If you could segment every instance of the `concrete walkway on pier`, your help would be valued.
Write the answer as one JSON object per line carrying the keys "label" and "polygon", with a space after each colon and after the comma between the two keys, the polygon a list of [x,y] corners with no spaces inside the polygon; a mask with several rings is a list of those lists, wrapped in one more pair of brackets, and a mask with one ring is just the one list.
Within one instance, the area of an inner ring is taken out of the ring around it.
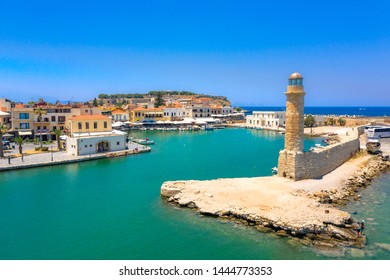
{"label": "concrete walkway on pier", "polygon": [[[28,155],[23,156],[23,160],[20,156],[12,158],[9,161],[8,157],[18,155],[18,147],[10,152],[5,154],[5,158],[0,159],[0,172],[5,171],[22,169],[38,167],[55,165],[73,163],[91,160],[101,159],[120,156],[124,156],[146,152],[150,152],[151,148],[146,146],[131,142],[127,144],[128,149],[119,151],[80,156],[70,155],[65,152],[66,151],[54,152],[49,151],[43,153]],[[26,148],[32,148],[27,145],[26,144]],[[138,152],[134,152],[137,147]]]}

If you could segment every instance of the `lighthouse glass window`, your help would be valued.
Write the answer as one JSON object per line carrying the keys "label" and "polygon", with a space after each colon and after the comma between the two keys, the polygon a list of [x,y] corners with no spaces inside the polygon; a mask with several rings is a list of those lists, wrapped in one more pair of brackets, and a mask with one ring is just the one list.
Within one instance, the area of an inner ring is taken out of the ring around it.
{"label": "lighthouse glass window", "polygon": [[301,87],[302,83],[302,79],[297,79],[297,85],[300,85]]}

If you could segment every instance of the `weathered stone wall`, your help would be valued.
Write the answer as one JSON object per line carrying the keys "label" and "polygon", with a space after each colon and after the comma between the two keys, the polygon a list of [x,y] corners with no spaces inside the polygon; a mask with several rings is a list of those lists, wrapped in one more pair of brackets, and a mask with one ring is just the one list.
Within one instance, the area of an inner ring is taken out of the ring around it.
{"label": "weathered stone wall", "polygon": [[358,138],[355,139],[309,152],[301,153],[296,153],[284,150],[280,152],[279,158],[278,173],[281,176],[295,180],[320,178],[341,165],[355,155],[360,147],[360,142]]}
{"label": "weathered stone wall", "polygon": [[304,153],[301,157],[296,160],[296,180],[302,179],[319,178],[330,172],[338,167],[344,163],[356,154],[360,147],[360,143],[359,139],[354,139],[349,141],[326,147],[322,149],[317,149],[311,152]]}

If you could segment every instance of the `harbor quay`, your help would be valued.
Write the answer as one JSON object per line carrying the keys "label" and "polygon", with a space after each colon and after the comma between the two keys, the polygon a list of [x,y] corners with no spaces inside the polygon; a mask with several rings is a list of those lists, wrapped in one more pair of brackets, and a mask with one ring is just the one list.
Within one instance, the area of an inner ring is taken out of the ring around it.
{"label": "harbor quay", "polygon": [[[141,153],[150,152],[151,148],[147,146],[132,142],[128,142],[125,150],[113,151],[109,152],[85,155],[72,155],[64,151],[50,150],[38,154],[24,155],[23,157],[14,150],[4,158],[0,159],[0,172],[23,169],[65,164],[77,163],[86,161],[102,159],[133,155]],[[24,147],[27,149],[35,147],[31,144]]]}

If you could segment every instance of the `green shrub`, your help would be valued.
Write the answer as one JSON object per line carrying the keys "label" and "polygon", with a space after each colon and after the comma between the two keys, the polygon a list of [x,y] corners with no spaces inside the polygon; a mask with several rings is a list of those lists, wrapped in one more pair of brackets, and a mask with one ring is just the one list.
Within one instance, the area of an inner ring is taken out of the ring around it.
{"label": "green shrub", "polygon": [[44,151],[48,151],[50,149],[47,147],[42,147],[41,150]]}

